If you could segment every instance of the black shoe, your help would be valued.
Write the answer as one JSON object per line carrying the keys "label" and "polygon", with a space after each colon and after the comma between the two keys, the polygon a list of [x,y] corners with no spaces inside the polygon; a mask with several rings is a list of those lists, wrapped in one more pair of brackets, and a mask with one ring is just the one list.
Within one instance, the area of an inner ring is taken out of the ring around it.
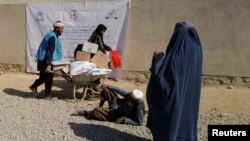
{"label": "black shoe", "polygon": [[38,95],[37,88],[38,87],[34,87],[30,86],[29,88],[32,92],[33,94]]}
{"label": "black shoe", "polygon": [[36,98],[39,99],[43,99],[44,97],[44,95],[43,94],[40,94],[36,95]]}
{"label": "black shoe", "polygon": [[48,100],[52,99],[51,98],[51,95],[49,94],[45,94],[43,99]]}
{"label": "black shoe", "polygon": [[51,95],[49,94],[40,94],[36,95],[36,98],[41,99],[50,100],[51,99]]}

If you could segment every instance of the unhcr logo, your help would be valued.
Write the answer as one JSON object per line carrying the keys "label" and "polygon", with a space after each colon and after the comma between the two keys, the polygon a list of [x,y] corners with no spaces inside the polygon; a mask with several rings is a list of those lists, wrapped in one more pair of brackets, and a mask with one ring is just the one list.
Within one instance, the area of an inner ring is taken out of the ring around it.
{"label": "unhcr logo", "polygon": [[107,19],[118,19],[118,14],[117,10],[109,10],[106,17],[104,18]]}
{"label": "unhcr logo", "polygon": [[78,17],[78,12],[75,10],[71,10],[70,13],[70,18],[75,21]]}
{"label": "unhcr logo", "polygon": [[35,19],[37,22],[41,22],[45,20],[44,18],[44,14],[45,15],[43,11],[38,11],[37,13],[36,11],[36,15]]}

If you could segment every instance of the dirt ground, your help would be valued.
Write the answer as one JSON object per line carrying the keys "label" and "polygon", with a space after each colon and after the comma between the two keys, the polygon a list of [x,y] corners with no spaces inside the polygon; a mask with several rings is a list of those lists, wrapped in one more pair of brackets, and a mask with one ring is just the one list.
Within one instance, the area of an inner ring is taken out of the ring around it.
{"label": "dirt ground", "polygon": [[216,109],[219,111],[223,113],[232,114],[243,114],[250,115],[250,101],[249,103],[250,97],[250,90],[249,88],[241,87],[232,87],[232,86],[228,88],[227,86],[216,86],[210,87],[212,86],[205,86],[207,87],[202,87],[201,102],[200,108],[201,112],[208,112],[212,109]]}
{"label": "dirt ground", "polygon": [[[49,140],[60,141],[64,140],[71,141],[93,140],[97,141],[110,140],[114,140],[127,141],[125,140],[147,141],[152,139],[151,133],[145,126],[145,121],[143,127],[137,127],[126,125],[118,125],[113,123],[88,120],[82,117],[73,117],[69,115],[76,111],[76,110],[91,109],[98,105],[99,100],[91,101],[87,100],[77,101],[73,99],[73,90],[72,83],[69,83],[60,77],[55,77],[52,91],[54,99],[49,100],[37,99],[33,97],[28,87],[39,77],[33,74],[13,73],[0,75],[0,140],[5,140],[34,141],[32,140],[40,141]],[[205,115],[208,113],[217,112],[221,113],[218,122],[224,122],[229,125],[229,121],[225,120],[227,115],[234,115],[242,117],[240,121],[236,120],[230,116],[230,120],[235,124],[249,123],[250,110],[250,89],[245,87],[227,86],[204,86],[202,89],[200,107],[200,114]],[[136,88],[141,89],[145,94],[146,90],[147,84],[140,85],[124,80],[112,81],[107,79],[103,82],[106,84],[111,84],[129,90]],[[199,135],[202,140],[206,140],[206,132],[207,124],[211,124],[215,122],[207,122],[211,119],[203,116],[201,117],[202,123]],[[37,90],[41,91],[45,88],[42,86]]]}
{"label": "dirt ground", "polygon": [[[229,86],[231,87],[221,85],[219,86],[203,86],[202,89],[200,105],[200,112],[209,112],[214,109],[224,113],[233,114],[245,114],[250,115],[250,88],[235,86]],[[19,91],[29,92],[28,86],[36,79],[39,77],[34,74],[12,73],[8,73],[0,75],[1,80],[0,81],[0,88],[2,92],[7,88],[15,89]],[[65,80],[60,77],[55,77],[54,81],[54,85],[52,89],[53,93],[57,95],[58,98],[67,99],[73,99],[72,94],[72,86]],[[135,88],[141,89],[145,94],[146,90],[147,84],[143,84],[139,85],[133,82],[125,81],[126,80],[112,81],[108,79],[104,80],[104,84],[111,84],[127,90],[131,90]],[[43,91],[44,86],[40,86],[38,89],[39,91]],[[94,103],[98,101],[88,101]],[[146,103],[146,98],[145,101]]]}

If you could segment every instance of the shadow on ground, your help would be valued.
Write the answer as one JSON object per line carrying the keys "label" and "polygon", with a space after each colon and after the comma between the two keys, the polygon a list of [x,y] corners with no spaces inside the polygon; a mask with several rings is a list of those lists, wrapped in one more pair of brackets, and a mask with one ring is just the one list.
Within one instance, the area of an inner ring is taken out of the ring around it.
{"label": "shadow on ground", "polygon": [[5,93],[9,95],[22,97],[23,98],[35,98],[35,95],[32,94],[32,92],[29,92],[17,90],[13,88],[6,88],[2,91]]}
{"label": "shadow on ground", "polygon": [[[52,96],[53,97],[60,99],[73,99],[73,84],[71,84],[64,80],[54,80],[52,88]],[[24,91],[12,88],[6,88],[2,91],[5,93],[9,95],[16,96],[24,98],[35,98],[35,96],[29,89],[27,85],[27,91]],[[53,88],[57,87],[61,89],[59,90],[57,90],[53,89]],[[38,86],[44,89],[44,84],[40,86]],[[38,93],[42,94],[45,92],[43,90],[41,92]]]}
{"label": "shadow on ground", "polygon": [[144,138],[133,135],[123,132],[120,131],[116,129],[111,128],[106,126],[100,125],[91,124],[73,123],[68,123],[73,130],[74,134],[80,137],[84,138],[88,140],[97,141],[151,141],[148,139]]}

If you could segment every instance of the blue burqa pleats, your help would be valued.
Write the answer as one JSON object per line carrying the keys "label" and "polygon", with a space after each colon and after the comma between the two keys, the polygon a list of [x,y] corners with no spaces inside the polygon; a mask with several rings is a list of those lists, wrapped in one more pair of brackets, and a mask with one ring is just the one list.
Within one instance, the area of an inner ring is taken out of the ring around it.
{"label": "blue burqa pleats", "polygon": [[199,106],[201,89],[202,73],[202,62],[203,58],[202,51],[202,46],[195,28],[190,22],[180,22],[175,25],[175,29],[168,46],[166,52],[159,55],[153,59],[151,69],[150,67],[151,77],[147,89],[147,100],[149,108],[149,114],[147,124],[151,131],[155,141],[197,141],[197,125]]}

